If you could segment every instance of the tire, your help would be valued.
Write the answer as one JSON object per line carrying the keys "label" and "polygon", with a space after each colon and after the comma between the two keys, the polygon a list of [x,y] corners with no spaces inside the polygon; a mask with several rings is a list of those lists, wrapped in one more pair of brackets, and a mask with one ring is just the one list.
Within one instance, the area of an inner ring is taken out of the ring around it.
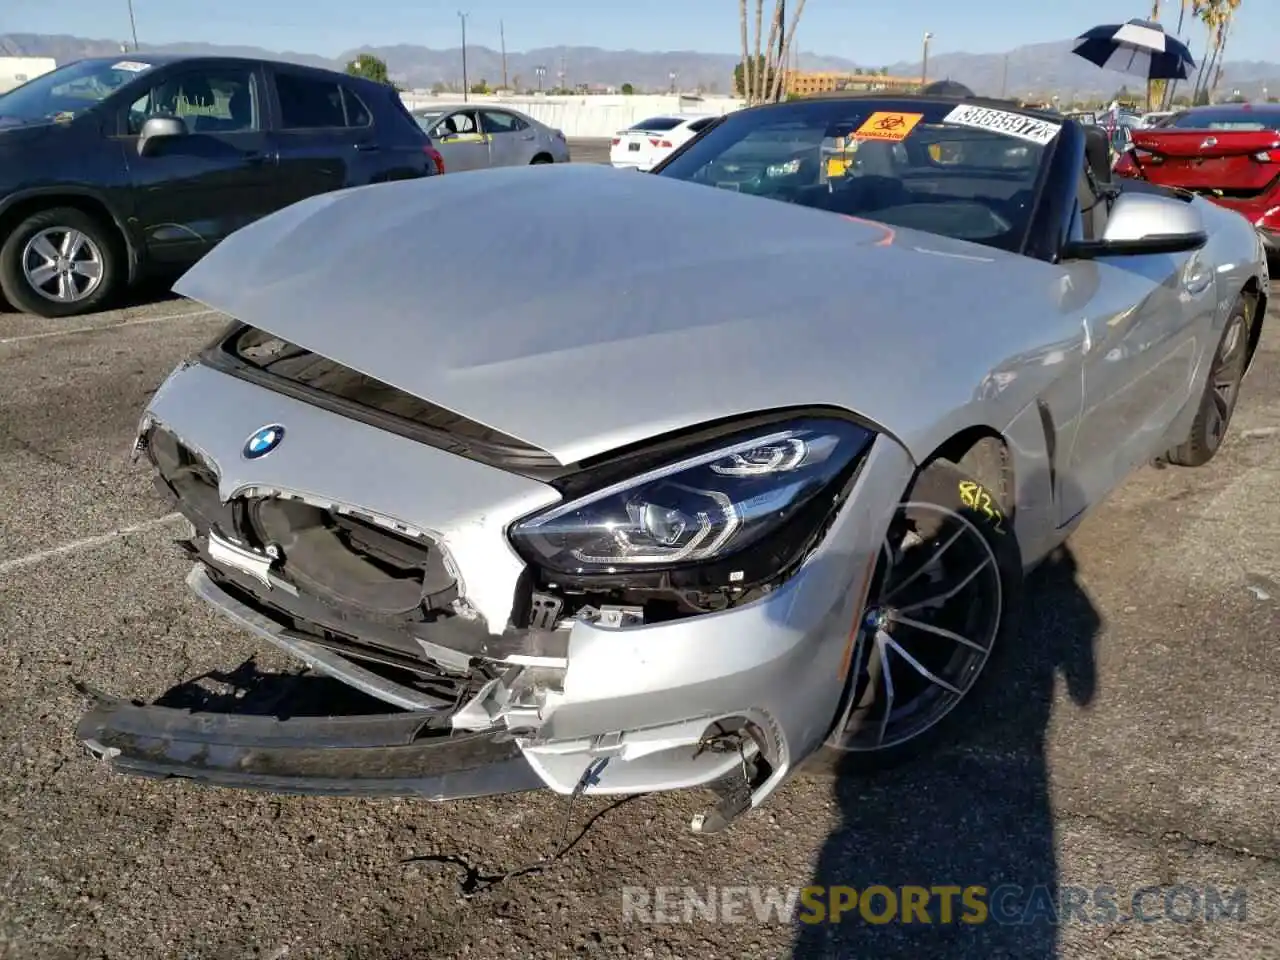
{"label": "tire", "polygon": [[531,161],[531,165],[550,164],[554,162],[553,158],[546,154],[537,154]]}
{"label": "tire", "polygon": [[[939,459],[925,466],[899,506],[874,575],[857,652],[840,713],[825,744],[802,764],[800,772],[808,776],[835,777],[887,769],[908,761],[965,726],[956,719],[980,700],[981,681],[996,669],[1001,654],[1014,644],[1019,629],[1023,582],[1022,557],[999,490],[998,475],[986,484],[976,479],[967,455],[963,466]],[[981,650],[895,620],[898,616],[951,631],[985,648]],[[924,677],[900,651],[953,687],[952,693]],[[917,606],[922,595],[936,598],[958,585],[956,594],[933,608]],[[886,662],[895,697],[890,701],[881,678]],[[926,583],[933,575],[918,575],[927,568],[938,570],[942,582]],[[891,701],[895,709],[883,726],[885,705]],[[887,601],[891,594],[900,598],[893,607]],[[985,458],[979,445],[975,465]]]}
{"label": "tire", "polygon": [[[77,208],[59,207],[37,212],[19,223],[0,247],[0,289],[14,309],[48,318],[72,317],[101,309],[115,293],[124,275],[125,259],[113,228]],[[41,247],[55,256],[66,251],[62,241],[69,236],[78,238],[71,262],[42,255]],[[41,289],[33,280],[32,275],[41,265],[55,269]],[[58,297],[59,290],[74,293],[69,297]],[[74,288],[64,285],[74,281]]]}
{"label": "tire", "polygon": [[1186,439],[1167,453],[1163,459],[1170,464],[1186,467],[1198,467],[1207,464],[1217,453],[1225,439],[1238,399],[1247,364],[1250,333],[1250,318],[1245,299],[1239,296],[1231,307],[1222,337],[1217,347],[1197,412]]}

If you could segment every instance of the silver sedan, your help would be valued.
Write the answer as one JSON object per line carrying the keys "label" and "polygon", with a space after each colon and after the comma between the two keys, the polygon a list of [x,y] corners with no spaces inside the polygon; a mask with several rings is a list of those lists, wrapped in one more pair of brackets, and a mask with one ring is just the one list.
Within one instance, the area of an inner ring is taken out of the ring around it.
{"label": "silver sedan", "polygon": [[507,107],[462,104],[433,106],[414,111],[414,117],[431,139],[444,158],[446,173],[494,167],[569,162],[570,154],[563,132],[545,125],[527,115]]}

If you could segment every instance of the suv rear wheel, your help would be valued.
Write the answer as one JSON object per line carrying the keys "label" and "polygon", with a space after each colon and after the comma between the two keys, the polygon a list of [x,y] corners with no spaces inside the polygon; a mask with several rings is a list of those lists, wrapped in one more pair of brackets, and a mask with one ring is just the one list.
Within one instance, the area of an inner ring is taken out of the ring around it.
{"label": "suv rear wheel", "polygon": [[44,210],[27,217],[13,230],[0,248],[0,287],[9,303],[18,310],[48,318],[70,317],[100,309],[114,293],[123,272],[124,260],[112,230],[84,211],[69,206]]}

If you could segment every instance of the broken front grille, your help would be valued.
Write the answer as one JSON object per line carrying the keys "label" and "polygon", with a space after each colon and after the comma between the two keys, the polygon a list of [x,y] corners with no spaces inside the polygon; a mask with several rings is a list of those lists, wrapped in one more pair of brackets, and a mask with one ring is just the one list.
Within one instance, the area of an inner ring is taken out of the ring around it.
{"label": "broken front grille", "polygon": [[[337,623],[340,635],[414,656],[421,652],[412,627],[454,617],[453,604],[459,597],[457,585],[442,548],[430,541],[391,531],[368,518],[316,506],[289,497],[249,497],[221,503],[215,469],[166,429],[153,425],[146,439],[146,451],[157,471],[157,484],[196,528],[195,547],[206,553],[210,532],[278,557],[272,572],[295,589],[309,611],[313,631],[323,634]],[[298,605],[280,590],[259,589],[241,581],[254,595],[260,610],[299,617]],[[315,616],[316,611],[328,611],[323,617]]]}

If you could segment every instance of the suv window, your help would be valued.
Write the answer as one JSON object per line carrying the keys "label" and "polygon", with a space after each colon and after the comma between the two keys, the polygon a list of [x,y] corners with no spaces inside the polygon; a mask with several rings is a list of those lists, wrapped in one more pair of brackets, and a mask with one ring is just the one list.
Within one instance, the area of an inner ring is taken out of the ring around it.
{"label": "suv window", "polygon": [[372,116],[364,102],[353,90],[345,86],[342,89],[346,115],[347,127],[366,127],[372,125]]}
{"label": "suv window", "polygon": [[233,67],[211,67],[194,69],[170,75],[155,85],[131,105],[128,112],[127,127],[129,135],[137,135],[148,118],[156,116],[174,116],[182,118],[191,132],[211,134],[248,132],[260,129],[260,99],[253,69]]}
{"label": "suv window", "polygon": [[347,110],[344,104],[343,88],[339,83],[286,72],[277,72],[275,76],[280,108],[280,127],[287,130],[310,129],[342,129],[348,127]]}
{"label": "suv window", "polygon": [[527,128],[528,124],[515,115],[499,111],[482,111],[481,115],[484,131],[490,133],[504,133],[517,132]]}

